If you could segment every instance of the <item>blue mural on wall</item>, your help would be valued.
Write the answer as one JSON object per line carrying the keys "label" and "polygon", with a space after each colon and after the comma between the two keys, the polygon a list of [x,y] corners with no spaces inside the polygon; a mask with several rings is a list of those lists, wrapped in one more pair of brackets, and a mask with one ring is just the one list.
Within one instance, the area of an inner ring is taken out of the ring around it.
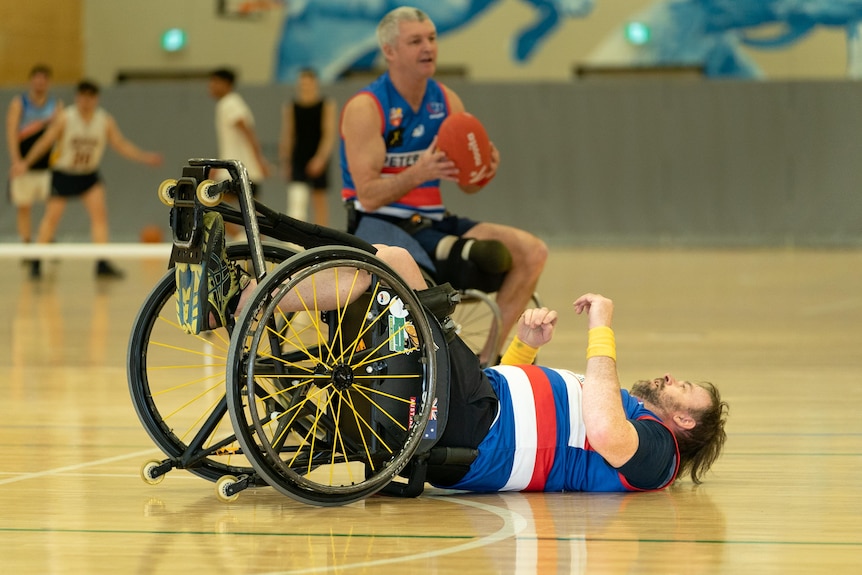
{"label": "blue mural on wall", "polygon": [[[626,43],[618,30],[596,52],[599,58],[630,66],[698,66],[710,77],[758,78],[763,74],[750,56],[752,50],[781,50],[800,42],[819,27],[845,30],[848,44],[848,74],[862,78],[862,0],[662,0],[630,18],[647,25],[651,33],[651,41],[638,47]],[[386,0],[291,0],[277,49],[275,78],[278,82],[292,83],[301,68],[315,68],[324,81],[335,80],[349,70],[371,69],[379,53],[375,33],[377,24],[385,13],[405,3]],[[511,40],[511,59],[525,65],[548,38],[555,33],[566,18],[584,18],[592,12],[596,0],[519,0],[533,8],[534,16]],[[442,36],[469,25],[487,15],[488,10],[505,0],[414,0],[411,4],[428,13]]]}
{"label": "blue mural on wall", "polygon": [[853,76],[862,65],[859,42],[859,32],[862,21],[862,0],[674,0],[658,2],[632,18],[648,26],[651,33],[651,41],[642,45],[623,47],[619,41],[609,40],[603,55],[608,56],[616,42],[617,63],[632,65],[677,65],[702,67],[708,77],[758,78],[762,73],[743,48],[759,50],[777,50],[784,49],[802,40],[819,27],[845,29],[848,42],[848,70]]}
{"label": "blue mural on wall", "polygon": [[[293,83],[299,70],[307,66],[315,69],[323,81],[332,81],[351,69],[371,69],[378,52],[376,29],[378,22],[387,12],[406,3],[383,0],[291,0],[278,47],[275,78],[278,82]],[[584,17],[592,11],[594,0],[521,0],[535,9],[535,19],[520,30],[513,40],[512,57],[515,62],[526,62],[549,36],[554,33],[565,18]],[[442,36],[474,22],[502,0],[415,0],[409,4],[426,12],[436,25],[438,35]]]}

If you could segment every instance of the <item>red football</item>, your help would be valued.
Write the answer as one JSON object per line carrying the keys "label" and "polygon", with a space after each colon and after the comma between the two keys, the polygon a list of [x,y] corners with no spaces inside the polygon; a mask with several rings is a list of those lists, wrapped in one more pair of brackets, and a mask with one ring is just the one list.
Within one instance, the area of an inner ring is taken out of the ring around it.
{"label": "red football", "polygon": [[437,145],[456,165],[460,171],[459,178],[459,185],[466,186],[487,184],[491,163],[491,150],[490,141],[484,127],[476,117],[466,112],[449,115],[439,127]]}

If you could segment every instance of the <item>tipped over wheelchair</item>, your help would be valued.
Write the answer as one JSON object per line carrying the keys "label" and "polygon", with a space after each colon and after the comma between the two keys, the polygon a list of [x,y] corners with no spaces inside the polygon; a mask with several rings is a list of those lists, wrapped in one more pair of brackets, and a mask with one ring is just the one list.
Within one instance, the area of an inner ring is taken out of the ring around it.
{"label": "tipped over wheelchair", "polygon": [[[319,505],[339,505],[358,501],[378,492],[414,497],[423,491],[426,466],[471,455],[433,448],[447,423],[449,364],[446,326],[459,294],[443,286],[416,293],[376,252],[376,248],[357,237],[290,218],[254,201],[245,168],[238,161],[190,160],[179,179],[164,181],[158,196],[171,207],[173,246],[170,265],[201,264],[204,215],[215,211],[227,222],[244,226],[247,242],[227,246],[227,257],[248,272],[258,284],[238,314],[224,326],[190,335],[177,318],[177,286],[172,268],[148,295],[134,322],[127,357],[128,381],[135,408],[145,429],[166,457],[145,462],[141,474],[148,483],[159,483],[172,469],[184,469],[216,483],[218,497],[230,501],[246,488],[268,485],[302,502]],[[231,178],[218,184],[206,178],[212,168],[226,169]],[[239,209],[221,202],[223,194],[235,194]]]}

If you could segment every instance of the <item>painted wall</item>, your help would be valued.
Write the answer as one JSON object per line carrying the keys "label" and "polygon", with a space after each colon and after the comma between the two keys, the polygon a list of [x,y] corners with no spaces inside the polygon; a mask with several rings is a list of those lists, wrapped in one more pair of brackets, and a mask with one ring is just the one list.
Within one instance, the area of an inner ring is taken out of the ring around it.
{"label": "painted wall", "polygon": [[[0,18],[0,46],[4,64],[0,69],[0,83],[6,85],[23,83],[22,73],[9,67],[8,62],[27,59],[22,70],[28,69],[33,58],[52,60],[49,54],[31,54],[31,39],[50,31],[50,37],[58,39],[56,47],[62,55],[77,55],[78,66],[58,61],[53,62],[61,80],[70,81],[83,73],[105,84],[112,83],[120,71],[204,71],[220,65],[230,65],[240,69],[242,82],[262,85],[274,80],[278,45],[286,13],[282,7],[250,20],[225,19],[216,16],[216,0],[151,0],[145,3],[132,0],[75,0],[82,5],[82,18],[64,17],[47,26],[46,18],[25,16],[35,10],[56,11],[56,0],[27,0],[28,13],[20,9],[21,4],[4,2],[2,9],[19,16]],[[574,67],[588,63],[599,64],[608,62],[609,44],[620,40],[624,23],[656,4],[655,0],[595,0],[589,15],[562,18],[555,29],[546,34],[527,62],[521,64],[512,59],[514,39],[527,27],[536,22],[542,12],[535,6],[556,3],[520,0],[491,0],[479,16],[441,38],[440,65],[465,69],[470,79],[487,82],[516,81],[571,81]],[[799,41],[778,51],[739,47],[768,77],[773,79],[836,78],[847,76],[847,30],[837,27],[817,27]],[[158,48],[161,32],[177,25],[188,31],[188,47],[180,53],[166,54]],[[395,4],[375,0],[314,0],[314,4],[383,5]],[[774,24],[756,29],[752,36],[769,37],[780,33],[783,26]],[[724,4],[778,3],[792,0],[735,0]],[[288,3],[296,14],[310,3],[306,0],[292,0]],[[827,0],[833,3],[855,3],[860,0]],[[825,0],[812,0],[806,4],[824,5]],[[583,0],[570,0],[581,5]]]}

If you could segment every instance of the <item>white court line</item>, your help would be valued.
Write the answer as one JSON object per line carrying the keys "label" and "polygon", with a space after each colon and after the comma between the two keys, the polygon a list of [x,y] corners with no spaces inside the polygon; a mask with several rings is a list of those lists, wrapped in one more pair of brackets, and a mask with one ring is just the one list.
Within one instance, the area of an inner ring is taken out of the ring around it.
{"label": "white court line", "polygon": [[171,255],[172,243],[107,243],[103,244],[83,243],[70,243],[36,244],[0,244],[0,258],[64,258],[85,259],[109,257],[116,258],[152,258],[161,257],[166,259]]}
{"label": "white court line", "polygon": [[38,478],[52,475],[56,475],[85,468],[124,460],[136,457],[140,457],[157,452],[157,449],[148,449],[146,450],[117,456],[94,461],[56,468],[39,472],[23,474],[9,479],[0,480],[0,486],[26,480]]}
{"label": "white court line", "polygon": [[[445,496],[445,502],[469,506],[499,516],[503,521],[503,526],[495,532],[470,542],[439,550],[430,551],[393,558],[348,564],[334,565],[324,568],[317,567],[286,571],[270,572],[261,575],[289,575],[337,571],[343,571],[363,567],[372,567],[438,557],[486,546],[514,537],[528,526],[528,522],[522,515],[507,509],[450,496]],[[431,498],[440,499],[444,497],[430,496]]]}

